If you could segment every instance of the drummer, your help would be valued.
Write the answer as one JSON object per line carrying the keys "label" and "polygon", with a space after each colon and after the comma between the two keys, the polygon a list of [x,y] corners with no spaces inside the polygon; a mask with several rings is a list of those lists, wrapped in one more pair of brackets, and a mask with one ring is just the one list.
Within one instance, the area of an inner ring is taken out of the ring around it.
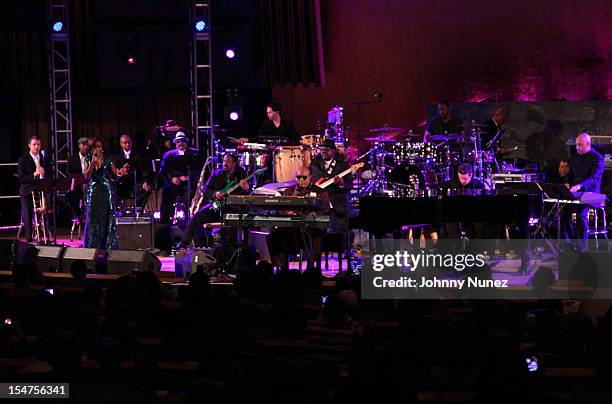
{"label": "drummer", "polygon": [[[300,145],[300,137],[296,131],[292,122],[282,118],[281,113],[282,109],[280,104],[276,100],[266,105],[267,120],[263,122],[257,137],[251,140],[251,142],[280,144],[287,145]],[[238,143],[243,144],[249,142],[249,138],[240,138]]]}
{"label": "drummer", "polygon": [[432,140],[431,135],[445,135],[454,134],[463,135],[463,124],[460,118],[459,118],[450,114],[450,105],[449,101],[444,100],[440,100],[437,107],[438,117],[429,122],[424,135],[424,142],[428,142]]}

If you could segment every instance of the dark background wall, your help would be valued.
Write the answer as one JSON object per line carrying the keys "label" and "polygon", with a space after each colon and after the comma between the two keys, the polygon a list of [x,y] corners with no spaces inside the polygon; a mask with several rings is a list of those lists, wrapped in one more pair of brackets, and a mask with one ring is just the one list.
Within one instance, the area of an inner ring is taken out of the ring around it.
{"label": "dark background wall", "polygon": [[[537,102],[558,99],[573,101],[608,100],[612,98],[612,3],[608,0],[577,1],[567,0],[410,0],[329,0],[322,3],[325,75],[326,86],[322,88],[278,87],[272,92],[283,104],[299,130],[308,131],[314,128],[317,119],[324,119],[326,111],[335,104],[343,104],[351,101],[370,100],[376,91],[385,93],[382,103],[364,107],[363,124],[366,129],[385,124],[423,130],[427,105],[441,98],[457,102],[496,101],[500,102],[523,101]],[[356,128],[356,108],[350,106],[346,111],[346,120]]]}

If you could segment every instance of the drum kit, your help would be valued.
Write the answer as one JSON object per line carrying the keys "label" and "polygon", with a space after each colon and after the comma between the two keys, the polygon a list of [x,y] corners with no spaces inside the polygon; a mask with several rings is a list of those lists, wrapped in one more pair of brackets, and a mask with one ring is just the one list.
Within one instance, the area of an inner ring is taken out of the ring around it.
{"label": "drum kit", "polygon": [[[480,133],[482,126],[472,123],[470,134],[466,137],[461,134],[440,134],[430,136],[427,142],[423,142],[421,135],[399,128],[381,127],[369,131],[377,136],[364,138],[372,144],[369,154],[370,160],[370,169],[361,177],[367,181],[360,190],[360,195],[385,194],[400,197],[413,197],[431,195],[436,193],[440,185],[453,177],[459,164],[466,162],[473,166],[474,177],[483,182],[488,189],[493,187],[492,175],[496,168],[495,153],[491,150],[483,150],[480,141]],[[466,153],[466,139],[469,143],[470,151]]]}

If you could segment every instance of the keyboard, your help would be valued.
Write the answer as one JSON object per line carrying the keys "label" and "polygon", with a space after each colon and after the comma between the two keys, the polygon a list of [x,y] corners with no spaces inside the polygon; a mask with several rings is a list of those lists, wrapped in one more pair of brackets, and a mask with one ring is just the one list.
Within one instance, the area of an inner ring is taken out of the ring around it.
{"label": "keyboard", "polygon": [[230,195],[227,200],[227,204],[230,206],[244,206],[257,208],[276,209],[290,209],[307,208],[317,210],[319,210],[327,208],[323,200],[317,197],[309,196],[279,196],[243,195]]}
{"label": "keyboard", "polygon": [[244,213],[240,214],[236,213],[226,213],[224,216],[224,223],[231,225],[239,225],[246,227],[264,227],[266,226],[280,228],[294,228],[298,229],[302,227],[302,225],[307,228],[325,228],[329,227],[330,220],[330,216],[315,216],[307,215],[302,222],[301,216],[273,216],[257,214]]}

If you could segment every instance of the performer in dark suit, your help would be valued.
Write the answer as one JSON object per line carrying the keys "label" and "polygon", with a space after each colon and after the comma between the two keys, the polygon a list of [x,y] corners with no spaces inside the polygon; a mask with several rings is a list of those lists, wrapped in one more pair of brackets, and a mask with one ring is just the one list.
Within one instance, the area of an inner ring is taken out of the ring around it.
{"label": "performer in dark suit", "polygon": [[225,154],[222,169],[213,172],[204,186],[202,191],[203,199],[203,206],[193,216],[188,223],[180,243],[175,247],[178,249],[188,246],[193,240],[196,233],[203,224],[221,220],[220,209],[214,207],[212,201],[221,201],[226,195],[224,190],[231,184],[240,183],[240,186],[231,194],[235,195],[246,194],[251,186],[244,179],[248,174],[237,164],[238,160],[237,156],[233,154]]}
{"label": "performer in dark suit", "polygon": [[[87,136],[78,139],[78,144],[79,152],[70,156],[68,160],[68,174],[71,176],[76,176],[84,174],[87,170],[88,165],[87,160],[90,150]],[[84,201],[83,187],[77,185],[75,189],[67,193],[66,197],[71,208],[72,218],[80,221],[82,216]]]}
{"label": "performer in dark suit", "polygon": [[491,146],[496,153],[498,148],[502,138],[504,129],[501,127],[507,118],[508,114],[508,110],[504,107],[499,107],[501,108],[496,109],[491,118],[482,123],[487,126],[481,131],[481,144],[484,150],[488,144],[497,134],[501,132],[500,136],[497,140],[497,144],[491,145]]}
{"label": "performer in dark suit", "polygon": [[20,185],[21,216],[27,242],[32,242],[32,226],[33,204],[31,192],[35,190],[38,181],[47,178],[52,174],[49,165],[49,160],[45,155],[41,148],[41,142],[39,136],[31,136],[28,142],[29,152],[20,158],[18,162],[18,174]]}
{"label": "performer in dark suit", "polygon": [[311,167],[312,178],[315,183],[322,178],[327,179],[335,178],[334,183],[325,189],[327,192],[333,208],[330,220],[330,228],[332,232],[343,232],[347,231],[348,215],[348,190],[350,189],[353,180],[352,173],[347,174],[342,178],[336,176],[349,168],[348,163],[344,160],[337,157],[337,152],[335,143],[331,139],[327,139],[322,143],[321,155],[316,157],[311,163]]}
{"label": "performer in dark suit", "polygon": [[[570,165],[569,182],[567,185],[571,192],[590,192],[599,193],[605,166],[603,156],[595,150],[591,148],[591,138],[589,134],[585,133],[581,133],[576,138],[576,155],[571,158]],[[588,238],[588,213],[589,207],[584,205],[577,205],[574,209],[577,215],[576,229],[574,235],[575,238],[585,240]],[[571,234],[572,229],[570,209],[563,209],[568,212],[563,216],[567,224],[566,227]]]}
{"label": "performer in dark suit", "polygon": [[134,169],[136,172],[137,206],[143,207],[152,189],[152,174],[148,171],[143,172],[134,167],[129,164],[131,159],[136,159],[145,158],[144,153],[134,149],[131,137],[124,133],[120,138],[120,144],[121,150],[112,158],[116,167],[128,167],[127,175],[119,177],[115,183],[117,203],[124,199],[133,198],[135,186],[134,181]]}
{"label": "performer in dark suit", "polygon": [[[188,148],[189,141],[184,132],[180,131],[176,133],[174,141],[176,148],[165,153],[162,159],[159,176],[161,177],[164,183],[160,212],[160,216],[161,223],[170,224],[174,205],[178,197],[185,197],[190,181],[192,193],[197,185],[197,179],[200,173],[202,163],[199,157],[197,150]],[[186,209],[190,208],[185,204]]]}

